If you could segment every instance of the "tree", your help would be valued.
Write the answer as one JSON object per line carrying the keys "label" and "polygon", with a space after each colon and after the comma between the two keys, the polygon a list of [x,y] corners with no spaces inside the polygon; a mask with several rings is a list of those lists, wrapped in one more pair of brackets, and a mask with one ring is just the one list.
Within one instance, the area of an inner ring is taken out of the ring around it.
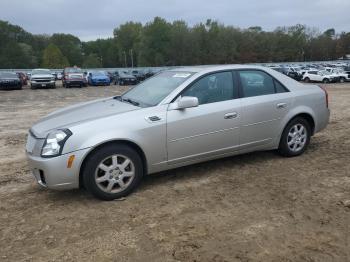
{"label": "tree", "polygon": [[64,56],[63,55],[61,51],[57,46],[53,44],[49,44],[43,53],[42,67],[55,69],[59,68],[63,68],[69,66],[69,64],[67,58]]}
{"label": "tree", "polygon": [[155,17],[153,21],[145,25],[143,29],[141,42],[142,50],[139,55],[139,60],[141,65],[150,66],[163,66],[168,65],[169,61],[169,55],[171,28],[171,24],[164,19],[159,17]]}
{"label": "tree", "polygon": [[101,61],[99,57],[94,53],[92,53],[90,54],[84,58],[83,67],[86,68],[100,68],[101,66]]}
{"label": "tree", "polygon": [[75,65],[81,66],[83,59],[82,51],[82,47],[80,39],[70,34],[53,34],[51,38],[50,37],[50,42],[54,44],[60,49],[63,54],[68,60],[70,64]]}
{"label": "tree", "polygon": [[[138,60],[141,37],[142,31],[142,24],[140,23],[128,22],[114,29],[113,33],[116,45],[116,49],[120,51],[118,61],[124,61],[124,57],[120,57],[120,55],[128,54],[127,57],[129,57],[132,51],[133,59],[133,64],[137,66],[138,64]],[[131,59],[127,59],[127,66],[131,66]]]}

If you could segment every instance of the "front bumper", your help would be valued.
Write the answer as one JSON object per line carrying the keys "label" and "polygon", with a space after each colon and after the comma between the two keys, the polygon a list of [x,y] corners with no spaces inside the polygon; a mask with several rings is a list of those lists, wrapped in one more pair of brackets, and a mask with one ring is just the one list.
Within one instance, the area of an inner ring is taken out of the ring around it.
{"label": "front bumper", "polygon": [[[59,190],[65,190],[70,189],[79,188],[79,176],[81,165],[83,161],[89,150],[90,149],[84,149],[82,150],[76,151],[56,157],[50,158],[44,158],[40,157],[27,153],[28,163],[38,184],[44,187]],[[68,159],[72,155],[76,156],[70,169],[67,167]]]}
{"label": "front bumper", "polygon": [[84,79],[69,79],[71,80],[66,80],[65,83],[71,86],[81,86],[86,84],[86,83]]}
{"label": "front bumper", "polygon": [[55,85],[55,81],[50,81],[40,82],[32,81],[30,82],[31,86],[36,87],[54,87]]}
{"label": "front bumper", "polygon": [[99,85],[106,85],[110,84],[110,81],[108,80],[91,80],[91,84],[94,85],[98,86]]}

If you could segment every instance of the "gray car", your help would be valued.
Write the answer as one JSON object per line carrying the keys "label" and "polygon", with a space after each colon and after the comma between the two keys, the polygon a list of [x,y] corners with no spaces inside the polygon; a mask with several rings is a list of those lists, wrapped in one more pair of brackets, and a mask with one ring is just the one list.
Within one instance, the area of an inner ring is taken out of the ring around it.
{"label": "gray car", "polygon": [[110,200],[127,195],[137,186],[145,175],[209,160],[255,151],[277,149],[281,155],[290,157],[302,154],[308,146],[311,136],[325,128],[329,120],[328,97],[327,92],[316,85],[307,85],[299,83],[284,75],[266,67],[240,65],[179,68],[161,72],[119,96],[111,97],[76,105],[53,112],[34,125],[29,132],[26,148],[30,166],[37,181],[42,186],[54,189],[70,189],[84,187],[99,199]]}

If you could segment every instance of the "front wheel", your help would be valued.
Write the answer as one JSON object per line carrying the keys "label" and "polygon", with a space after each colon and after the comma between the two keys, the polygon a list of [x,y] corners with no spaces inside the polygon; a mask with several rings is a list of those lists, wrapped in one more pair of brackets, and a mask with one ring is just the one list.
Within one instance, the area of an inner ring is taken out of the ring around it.
{"label": "front wheel", "polygon": [[94,196],[102,200],[111,200],[126,196],[132,192],[139,184],[143,176],[143,168],[142,161],[137,152],[128,146],[121,144],[112,144],[101,148],[92,154],[87,160],[86,165],[83,171],[83,179],[86,189]]}
{"label": "front wheel", "polygon": [[330,82],[328,78],[324,78],[326,79],[323,79],[323,83],[325,83],[326,84]]}
{"label": "front wheel", "polygon": [[311,80],[307,77],[303,80],[307,83],[311,82],[309,81]]}
{"label": "front wheel", "polygon": [[291,157],[301,155],[306,149],[310,141],[311,133],[311,129],[309,124],[304,118],[298,117],[290,121],[285,128],[282,134],[279,146],[279,153],[284,156]]}
{"label": "front wheel", "polygon": [[344,77],[340,77],[339,81],[340,83],[344,83],[345,82],[345,78]]}

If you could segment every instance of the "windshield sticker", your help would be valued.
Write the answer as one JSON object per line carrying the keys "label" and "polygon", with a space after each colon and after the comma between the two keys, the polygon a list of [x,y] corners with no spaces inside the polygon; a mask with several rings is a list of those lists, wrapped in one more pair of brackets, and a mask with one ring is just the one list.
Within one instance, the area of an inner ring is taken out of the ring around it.
{"label": "windshield sticker", "polygon": [[192,74],[188,73],[178,73],[176,74],[172,77],[181,78],[186,78],[190,76]]}

